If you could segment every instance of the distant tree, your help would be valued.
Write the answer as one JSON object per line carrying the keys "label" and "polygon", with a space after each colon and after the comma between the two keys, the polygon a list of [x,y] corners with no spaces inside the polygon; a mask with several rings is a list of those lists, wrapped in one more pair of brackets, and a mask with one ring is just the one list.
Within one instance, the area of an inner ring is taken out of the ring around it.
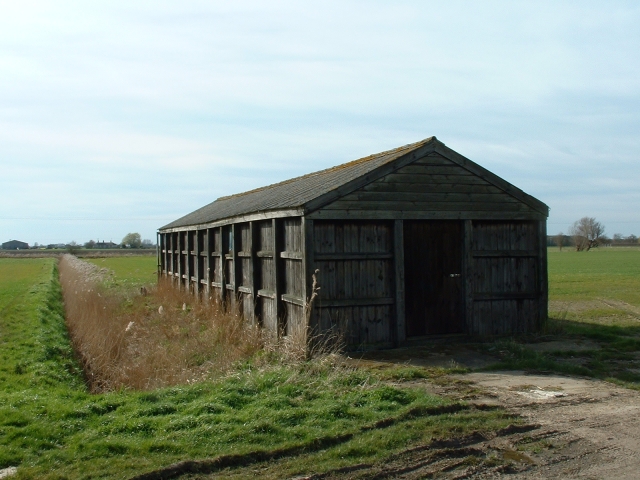
{"label": "distant tree", "polygon": [[153,244],[151,240],[149,239],[144,239],[142,242],[142,248],[152,248],[153,246]]}
{"label": "distant tree", "polygon": [[95,246],[96,242],[92,240],[90,240],[84,244],[84,247],[87,249],[93,249]]}
{"label": "distant tree", "polygon": [[571,228],[571,232],[577,251],[587,251],[594,247],[598,246],[600,241],[604,234],[605,229],[604,226],[593,217],[584,217],[575,222]]}
{"label": "distant tree", "polygon": [[613,236],[613,243],[615,244],[619,244],[623,242],[623,235],[619,233],[615,233]]}
{"label": "distant tree", "polygon": [[638,238],[636,235],[632,234],[626,238],[626,241],[630,244],[637,244],[638,242]]}
{"label": "distant tree", "polygon": [[141,235],[138,233],[128,233],[123,239],[121,243],[124,247],[129,248],[140,248],[140,247],[142,243],[141,239]]}
{"label": "distant tree", "polygon": [[554,243],[556,244],[560,251],[561,251],[564,243],[564,234],[561,232],[554,236]]}
{"label": "distant tree", "polygon": [[79,245],[74,241],[70,241],[66,246],[67,250],[70,254],[74,255],[78,252],[79,248]]}

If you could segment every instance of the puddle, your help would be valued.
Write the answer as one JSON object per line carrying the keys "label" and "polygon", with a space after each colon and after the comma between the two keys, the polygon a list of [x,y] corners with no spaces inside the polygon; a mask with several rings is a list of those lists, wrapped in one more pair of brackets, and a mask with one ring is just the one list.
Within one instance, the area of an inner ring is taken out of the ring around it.
{"label": "puddle", "polygon": [[555,391],[545,390],[538,388],[535,388],[524,391],[517,391],[518,394],[535,400],[544,400],[548,399],[565,397],[568,395],[561,391]]}
{"label": "puddle", "polygon": [[521,452],[509,449],[505,449],[507,450],[502,451],[502,456],[505,460],[509,460],[517,462],[530,464],[534,464],[536,462],[532,458],[525,454]]}

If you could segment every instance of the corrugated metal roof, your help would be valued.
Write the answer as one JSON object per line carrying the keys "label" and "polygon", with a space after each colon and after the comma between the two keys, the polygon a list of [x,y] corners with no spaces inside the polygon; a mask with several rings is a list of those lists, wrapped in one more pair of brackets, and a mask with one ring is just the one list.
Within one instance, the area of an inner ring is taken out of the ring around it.
{"label": "corrugated metal roof", "polygon": [[349,162],[341,165],[235,195],[220,198],[209,204],[164,226],[160,230],[208,223],[227,218],[253,213],[302,207],[308,202],[334,190],[368,173],[385,164],[395,160],[404,155],[432,141],[436,137],[430,137],[425,140]]}

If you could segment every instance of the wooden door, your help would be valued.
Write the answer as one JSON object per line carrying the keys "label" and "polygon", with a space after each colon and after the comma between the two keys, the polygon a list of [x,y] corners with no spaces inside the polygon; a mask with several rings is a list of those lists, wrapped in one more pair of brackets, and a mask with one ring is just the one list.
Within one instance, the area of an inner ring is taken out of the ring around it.
{"label": "wooden door", "polygon": [[411,337],[435,334],[463,333],[463,288],[462,256],[463,242],[462,238],[463,226],[461,221],[405,221],[404,226],[405,292],[406,314],[406,329],[407,337]]}

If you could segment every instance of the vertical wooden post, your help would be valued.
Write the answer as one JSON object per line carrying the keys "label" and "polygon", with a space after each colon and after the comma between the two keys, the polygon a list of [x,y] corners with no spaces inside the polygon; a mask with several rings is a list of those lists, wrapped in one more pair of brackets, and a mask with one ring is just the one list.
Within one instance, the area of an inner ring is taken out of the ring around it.
{"label": "vertical wooden post", "polygon": [[184,234],[184,244],[185,242],[183,253],[184,251],[184,274],[186,278],[185,281],[185,287],[187,287],[187,292],[191,292],[191,259],[189,258],[189,254],[191,247],[189,240],[190,234],[188,229]]}
{"label": "vertical wooden post", "polygon": [[473,225],[471,220],[464,220],[463,225],[462,265],[463,269],[463,295],[464,323],[465,333],[469,334],[474,332],[474,322],[473,313],[474,309],[473,286],[473,241]]}
{"label": "vertical wooden post", "polygon": [[540,220],[538,223],[538,279],[538,295],[539,309],[537,329],[540,329],[546,322],[548,318],[548,274],[547,251],[547,229],[546,220]]}
{"label": "vertical wooden post", "polygon": [[200,279],[201,281],[199,263],[200,265],[200,230],[196,229],[194,233],[194,243],[193,247],[194,259],[194,274],[195,278],[194,293],[197,295],[200,291]]}
{"label": "vertical wooden post", "polygon": [[171,263],[171,267],[167,268],[167,272],[171,271],[171,284],[175,276],[176,252],[176,234],[172,232],[167,235],[169,235],[169,248],[171,248],[171,257],[169,260]]}
{"label": "vertical wooden post", "polygon": [[156,237],[156,246],[157,268],[157,277],[160,277],[162,273],[162,267],[161,246],[161,236],[159,232],[157,232]]}
{"label": "vertical wooden post", "polygon": [[183,277],[182,279],[183,271],[182,266],[183,262],[182,260],[183,256],[182,236],[182,232],[177,232],[177,257],[178,283],[180,290],[182,287]]}
{"label": "vertical wooden post", "polygon": [[206,251],[205,249],[206,257],[205,263],[204,265],[206,269],[205,273],[206,287],[205,291],[208,301],[211,296],[211,287],[212,277],[211,273],[212,257],[212,239],[214,231],[211,227],[206,230]]}
{"label": "vertical wooden post", "polygon": [[282,242],[282,236],[279,229],[282,224],[280,220],[273,218],[272,223],[273,263],[273,282],[275,298],[275,310],[277,330],[276,334],[279,338],[283,334],[284,318],[284,311],[282,305],[282,301],[281,297],[282,293],[282,271],[280,253],[283,247]]}
{"label": "vertical wooden post", "polygon": [[169,270],[169,264],[170,260],[169,251],[169,243],[168,241],[171,234],[165,233],[163,235],[162,233],[164,252],[164,270],[165,274],[168,274]]}
{"label": "vertical wooden post", "polygon": [[258,248],[260,248],[260,229],[257,223],[252,221],[250,224],[251,250],[250,264],[251,264],[251,283],[253,306],[253,314],[258,324],[262,324],[262,320],[260,317],[260,305],[261,299],[257,296],[261,285],[261,266],[257,254]]}
{"label": "vertical wooden post", "polygon": [[219,250],[220,264],[220,282],[221,286],[220,291],[220,300],[223,305],[226,303],[227,294],[227,290],[226,286],[227,282],[226,265],[226,254],[228,251],[228,239],[225,235],[225,229],[222,225],[220,228],[219,226],[220,240]]}
{"label": "vertical wooden post", "polygon": [[396,331],[395,333],[396,345],[403,343],[406,339],[405,314],[405,291],[404,248],[404,225],[403,220],[394,220],[394,253],[395,275],[395,303]]}
{"label": "vertical wooden post", "polygon": [[232,249],[232,279],[231,279],[233,287],[232,294],[233,294],[232,303],[233,306],[236,307],[238,298],[238,288],[240,283],[239,274],[240,270],[238,267],[238,247],[241,242],[239,241],[238,234],[241,229],[237,228],[238,224],[234,223],[231,225],[232,239],[231,247]]}
{"label": "vertical wooden post", "polygon": [[[313,276],[315,270],[314,249],[314,221],[303,216],[301,217],[302,226],[302,234],[303,238],[302,247],[302,268],[304,279],[305,290],[303,294],[303,301],[307,304],[313,294],[312,288]],[[312,329],[315,321],[312,310],[307,312],[304,320],[309,323],[305,327]]]}

